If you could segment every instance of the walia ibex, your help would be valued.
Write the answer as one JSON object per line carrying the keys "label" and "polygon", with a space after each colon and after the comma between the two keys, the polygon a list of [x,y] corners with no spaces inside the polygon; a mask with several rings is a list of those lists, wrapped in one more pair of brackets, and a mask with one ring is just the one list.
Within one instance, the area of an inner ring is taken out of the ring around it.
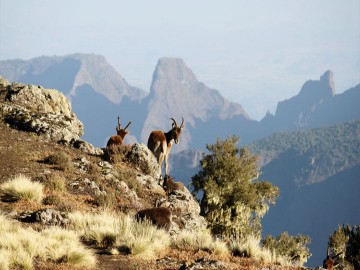
{"label": "walia ibex", "polygon": [[108,141],[106,147],[109,148],[113,146],[117,146],[122,145],[124,138],[129,133],[127,130],[130,124],[131,124],[131,120],[124,129],[123,127],[122,129],[120,122],[120,118],[118,115],[118,124],[116,127],[116,129],[117,135],[111,136]]}
{"label": "walia ibex", "polygon": [[183,183],[179,182],[175,182],[174,183],[173,178],[172,179],[169,175],[165,175],[164,181],[163,185],[168,195],[172,193],[172,192],[176,190],[185,192],[185,187]]}
{"label": "walia ibex", "polygon": [[177,145],[179,142],[179,138],[181,134],[182,130],[184,126],[184,120],[182,117],[182,122],[179,128],[174,118],[169,118],[173,121],[172,125],[172,129],[166,133],[162,132],[164,131],[156,130],[152,131],[148,139],[148,143],[147,144],[148,148],[152,151],[162,169],[162,164],[165,158],[165,175],[169,174],[168,173],[168,160],[169,154],[174,140]]}
{"label": "walia ibex", "polygon": [[146,219],[150,221],[155,225],[161,228],[163,228],[167,230],[170,230],[172,222],[172,216],[171,212],[168,208],[164,207],[157,207],[153,208],[149,208],[138,211],[136,215],[136,220],[140,221]]}

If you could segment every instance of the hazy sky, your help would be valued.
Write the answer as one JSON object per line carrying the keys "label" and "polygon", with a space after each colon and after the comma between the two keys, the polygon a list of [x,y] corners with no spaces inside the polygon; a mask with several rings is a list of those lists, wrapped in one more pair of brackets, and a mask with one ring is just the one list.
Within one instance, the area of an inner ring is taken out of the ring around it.
{"label": "hazy sky", "polygon": [[163,0],[32,0],[0,0],[0,60],[19,58],[28,59],[44,55],[64,55],[74,53],[93,53],[103,55],[131,85],[149,90],[154,69],[158,59],[162,57],[178,57],[183,58],[188,67],[192,69],[198,79],[210,87],[218,89],[226,98],[241,103],[252,118],[261,119],[267,110],[274,112],[277,102],[296,95],[305,81],[311,79],[318,79],[328,69],[333,70],[337,94],[360,83],[360,0],[266,0],[261,1],[225,0],[183,0],[179,1]]}

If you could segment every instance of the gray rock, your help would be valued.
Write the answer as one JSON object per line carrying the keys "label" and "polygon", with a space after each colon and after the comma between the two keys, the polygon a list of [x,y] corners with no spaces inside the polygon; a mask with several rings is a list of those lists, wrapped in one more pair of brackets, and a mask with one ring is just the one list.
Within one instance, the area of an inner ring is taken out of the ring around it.
{"label": "gray rock", "polygon": [[29,131],[44,135],[47,138],[54,141],[70,144],[80,139],[83,133],[83,125],[72,111],[70,103],[63,94],[56,90],[52,89],[46,89],[39,86],[16,83],[9,84],[6,80],[0,80],[0,89],[5,92],[5,98],[0,104],[0,116],[11,126],[21,130]]}
{"label": "gray rock", "polygon": [[44,225],[63,226],[64,226],[69,223],[68,219],[64,217],[66,215],[64,215],[59,211],[49,208],[50,209],[40,210],[38,211],[33,213],[34,220],[35,222],[39,222]]}
{"label": "gray rock", "polygon": [[157,161],[152,152],[148,149],[146,145],[137,143],[135,143],[132,147],[127,157],[129,161],[135,165],[137,169],[138,169],[145,174],[149,175],[156,179],[160,178],[161,174],[161,170],[159,165]]}
{"label": "gray rock", "polygon": [[200,216],[200,207],[198,203],[189,191],[187,189],[184,191],[175,191],[171,194],[168,197],[165,201],[159,201],[159,206],[168,208],[172,211],[173,215],[173,221],[179,226],[172,226],[173,234],[177,234],[181,230],[199,230],[206,229],[207,224],[204,217]]}

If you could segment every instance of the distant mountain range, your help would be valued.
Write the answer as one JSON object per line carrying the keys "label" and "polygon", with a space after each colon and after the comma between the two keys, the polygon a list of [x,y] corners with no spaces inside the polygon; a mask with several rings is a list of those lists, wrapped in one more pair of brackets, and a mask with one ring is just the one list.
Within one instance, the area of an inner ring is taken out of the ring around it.
{"label": "distant mountain range", "polygon": [[312,239],[310,249],[313,254],[308,263],[313,266],[319,265],[326,254],[326,247],[329,235],[341,224],[360,225],[360,120],[331,126],[288,133],[277,133],[264,139],[255,142],[249,146],[253,152],[262,158],[261,179],[266,179],[280,188],[280,196],[277,200],[276,204],[263,219],[263,234],[277,235],[284,231],[288,231],[292,234],[299,234],[309,235]]}
{"label": "distant mountain range", "polygon": [[174,58],[163,58],[159,60],[154,71],[152,83],[149,92],[130,85],[102,56],[91,54],[75,54],[65,56],[41,57],[28,60],[12,60],[0,61],[0,75],[11,81],[15,81],[32,84],[36,84],[60,90],[71,99],[74,110],[85,126],[85,132],[84,139],[99,147],[103,147],[108,137],[115,132],[116,119],[119,114],[125,125],[129,120],[133,122],[129,129],[133,137],[128,137],[129,142],[139,141],[146,143],[148,135],[152,129],[161,129],[166,131],[171,128],[170,116],[179,121],[184,117],[186,126],[179,145],[173,147],[173,153],[195,148],[204,149],[206,144],[215,141],[217,137],[223,138],[229,135],[236,134],[241,137],[242,144],[246,144],[279,131],[288,131],[334,124],[360,118],[360,109],[357,103],[360,97],[360,84],[336,96],[334,86],[333,75],[331,71],[327,71],[321,76],[319,81],[307,81],[300,90],[299,94],[287,100],[279,102],[275,115],[268,114],[260,121],[252,120],[240,104],[229,101],[222,97],[219,91],[210,88],[198,80],[182,59]]}
{"label": "distant mountain range", "polygon": [[108,138],[115,133],[116,119],[119,114],[123,125],[133,121],[129,129],[132,135],[126,138],[126,142],[131,143],[137,141],[146,143],[148,135],[152,129],[161,129],[167,132],[171,127],[171,116],[179,122],[183,116],[185,120],[185,127],[179,143],[172,148],[170,172],[176,179],[187,184],[191,178],[197,171],[206,144],[215,142],[217,137],[225,138],[234,134],[240,136],[242,145],[251,145],[254,152],[259,153],[261,160],[262,179],[268,180],[280,187],[281,193],[277,203],[264,218],[264,233],[275,235],[286,230],[293,234],[309,234],[313,239],[311,265],[319,265],[325,253],[327,237],[340,223],[360,223],[358,210],[359,202],[359,139],[360,99],[360,84],[339,94],[335,91],[334,74],[328,70],[317,80],[310,80],[304,83],[297,95],[286,100],[279,102],[275,114],[268,114],[260,121],[252,120],[240,104],[226,100],[216,89],[211,89],[197,79],[189,67],[180,58],[162,58],[157,62],[149,92],[130,85],[102,56],[90,54],[74,54],[65,56],[41,57],[29,60],[14,60],[0,61],[0,75],[11,81],[40,85],[49,88],[55,88],[66,94],[71,100],[73,109],[85,127],[84,139],[100,147],[104,147]]}

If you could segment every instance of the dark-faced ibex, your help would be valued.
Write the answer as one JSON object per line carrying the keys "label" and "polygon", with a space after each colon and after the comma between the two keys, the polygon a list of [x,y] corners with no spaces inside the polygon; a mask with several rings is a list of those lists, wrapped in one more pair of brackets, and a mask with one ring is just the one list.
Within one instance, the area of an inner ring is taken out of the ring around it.
{"label": "dark-faced ibex", "polygon": [[153,208],[149,208],[138,211],[135,218],[139,221],[147,219],[160,228],[164,228],[164,229],[168,230],[171,228],[172,220],[172,216],[171,212],[168,208],[164,207],[157,207]]}
{"label": "dark-faced ibex", "polygon": [[165,175],[169,174],[168,173],[168,160],[169,154],[174,140],[177,145],[179,142],[179,138],[181,134],[182,130],[184,126],[184,120],[182,117],[182,122],[179,128],[174,118],[169,118],[173,121],[171,130],[165,133],[163,131],[157,130],[152,131],[148,139],[148,143],[147,144],[148,148],[152,151],[162,169],[162,164],[165,158]]}
{"label": "dark-faced ibex", "polygon": [[117,146],[122,145],[124,138],[129,133],[127,130],[130,124],[131,124],[131,120],[124,129],[123,127],[122,129],[120,122],[120,117],[118,117],[118,126],[116,126],[116,129],[117,135],[111,136],[108,141],[107,144],[106,148],[109,148],[113,146]]}

